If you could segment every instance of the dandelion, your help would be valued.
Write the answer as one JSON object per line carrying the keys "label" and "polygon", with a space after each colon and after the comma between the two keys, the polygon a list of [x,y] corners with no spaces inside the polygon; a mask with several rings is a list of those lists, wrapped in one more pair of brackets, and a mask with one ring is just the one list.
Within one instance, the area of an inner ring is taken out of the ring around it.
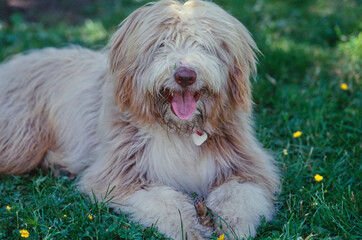
{"label": "dandelion", "polygon": [[283,149],[283,153],[284,155],[288,155],[287,149]]}
{"label": "dandelion", "polygon": [[66,213],[65,215],[64,213],[63,217],[67,217]]}
{"label": "dandelion", "polygon": [[325,189],[324,193],[328,193],[327,189],[326,191]]}
{"label": "dandelion", "polygon": [[296,138],[300,137],[302,134],[302,132],[300,131],[296,131],[298,132],[293,133],[293,137]]}
{"label": "dandelion", "polygon": [[88,217],[90,220],[93,219],[93,216],[89,214],[88,213]]}
{"label": "dandelion", "polygon": [[216,239],[219,240],[224,240],[225,235],[223,234],[221,235]]}
{"label": "dandelion", "polygon": [[11,207],[10,206],[6,206],[6,208],[9,212],[11,209]]}
{"label": "dandelion", "polygon": [[21,237],[26,238],[30,237],[29,236],[29,232],[27,230],[23,229],[21,230],[19,230],[19,231],[21,235]]}
{"label": "dandelion", "polygon": [[313,206],[313,207],[318,205],[318,203],[312,203],[311,206]]}
{"label": "dandelion", "polygon": [[314,177],[317,182],[320,182],[323,178],[324,177],[318,174],[317,173]]}
{"label": "dandelion", "polygon": [[345,91],[349,89],[348,85],[345,83],[341,83],[340,86],[341,89]]}

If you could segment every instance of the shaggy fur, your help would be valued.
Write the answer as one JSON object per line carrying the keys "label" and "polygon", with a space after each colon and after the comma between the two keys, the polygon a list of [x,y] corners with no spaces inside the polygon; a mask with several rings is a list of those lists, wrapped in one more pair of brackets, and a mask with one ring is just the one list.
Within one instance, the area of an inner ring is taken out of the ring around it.
{"label": "shaggy fur", "polygon": [[[93,194],[100,200],[112,198],[109,206],[131,214],[132,219],[147,226],[154,224],[167,236],[181,240],[181,216],[185,234],[192,239],[199,239],[210,234],[212,230],[200,224],[189,194],[194,192],[205,196],[207,206],[229,224],[222,229],[230,233],[231,229],[239,236],[254,236],[261,217],[272,218],[274,193],[278,190],[279,180],[277,170],[270,154],[263,150],[253,133],[251,115],[252,102],[249,77],[256,71],[256,45],[244,26],[218,6],[210,2],[191,0],[184,3],[170,0],[163,0],[157,3],[148,4],[138,9],[122,22],[105,51],[97,52],[81,48],[46,49],[15,56],[0,66],[0,174],[22,174],[38,166],[46,168],[56,166],[75,174],[81,174],[78,186],[84,193]],[[174,100],[177,94],[185,99],[189,96],[196,105],[191,117],[182,120],[175,112]],[[195,74],[197,81],[187,86],[182,86],[175,81],[176,72],[184,69]],[[208,134],[208,139],[200,146],[195,145],[190,136],[196,131]]]}

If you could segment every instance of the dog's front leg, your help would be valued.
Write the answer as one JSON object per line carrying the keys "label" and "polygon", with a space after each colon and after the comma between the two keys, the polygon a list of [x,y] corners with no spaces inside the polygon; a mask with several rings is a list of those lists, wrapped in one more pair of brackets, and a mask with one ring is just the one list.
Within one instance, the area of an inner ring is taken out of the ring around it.
{"label": "dog's front leg", "polygon": [[121,209],[120,210],[131,214],[131,219],[146,226],[150,226],[155,224],[160,232],[165,233],[166,236],[175,239],[182,239],[182,235],[186,239],[203,239],[203,236],[208,235],[211,229],[201,226],[198,222],[195,209],[189,197],[186,195],[169,187],[161,185],[152,185],[142,189],[138,190],[131,194],[119,200],[115,198],[111,201],[121,203],[121,205],[115,204],[112,207]]}
{"label": "dog's front leg", "polygon": [[263,215],[267,220],[271,219],[273,212],[273,206],[271,197],[268,194],[265,189],[253,183],[239,181],[237,180],[231,180],[214,189],[209,195],[207,201],[207,206],[220,218],[216,217],[217,225],[222,224],[222,229],[218,232],[225,232],[230,239],[239,239],[250,236],[255,236],[257,228]]}

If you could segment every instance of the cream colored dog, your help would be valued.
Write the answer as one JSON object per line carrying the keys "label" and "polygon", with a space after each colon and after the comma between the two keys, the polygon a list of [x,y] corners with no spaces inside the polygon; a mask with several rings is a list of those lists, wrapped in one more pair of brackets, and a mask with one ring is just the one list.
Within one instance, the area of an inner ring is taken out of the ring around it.
{"label": "cream colored dog", "polygon": [[238,237],[254,235],[263,215],[269,221],[273,214],[273,200],[279,184],[278,174],[272,158],[260,145],[253,135],[251,113],[252,103],[249,76],[256,71],[256,46],[245,27],[237,20],[213,3],[196,0],[184,2],[164,0],[140,8],[124,20],[104,51],[98,52],[80,48],[46,49],[12,57],[0,66],[0,174],[22,174],[38,166],[46,167],[56,166],[74,174],[81,174],[78,186],[84,193],[93,194],[100,200],[111,197],[110,206],[131,214],[131,219],[147,226],[155,224],[162,233],[169,237],[181,240],[181,218],[184,232],[188,238],[199,239],[210,234],[213,229],[200,223],[190,196],[193,191],[205,197],[206,205],[216,215],[225,220],[223,230],[231,236],[232,228]]}

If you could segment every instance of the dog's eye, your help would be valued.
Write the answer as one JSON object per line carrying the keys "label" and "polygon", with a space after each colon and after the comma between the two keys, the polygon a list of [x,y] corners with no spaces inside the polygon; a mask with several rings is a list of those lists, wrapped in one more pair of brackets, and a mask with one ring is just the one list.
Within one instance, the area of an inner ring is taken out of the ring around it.
{"label": "dog's eye", "polygon": [[164,47],[164,43],[161,43],[159,46],[159,48],[163,48]]}

